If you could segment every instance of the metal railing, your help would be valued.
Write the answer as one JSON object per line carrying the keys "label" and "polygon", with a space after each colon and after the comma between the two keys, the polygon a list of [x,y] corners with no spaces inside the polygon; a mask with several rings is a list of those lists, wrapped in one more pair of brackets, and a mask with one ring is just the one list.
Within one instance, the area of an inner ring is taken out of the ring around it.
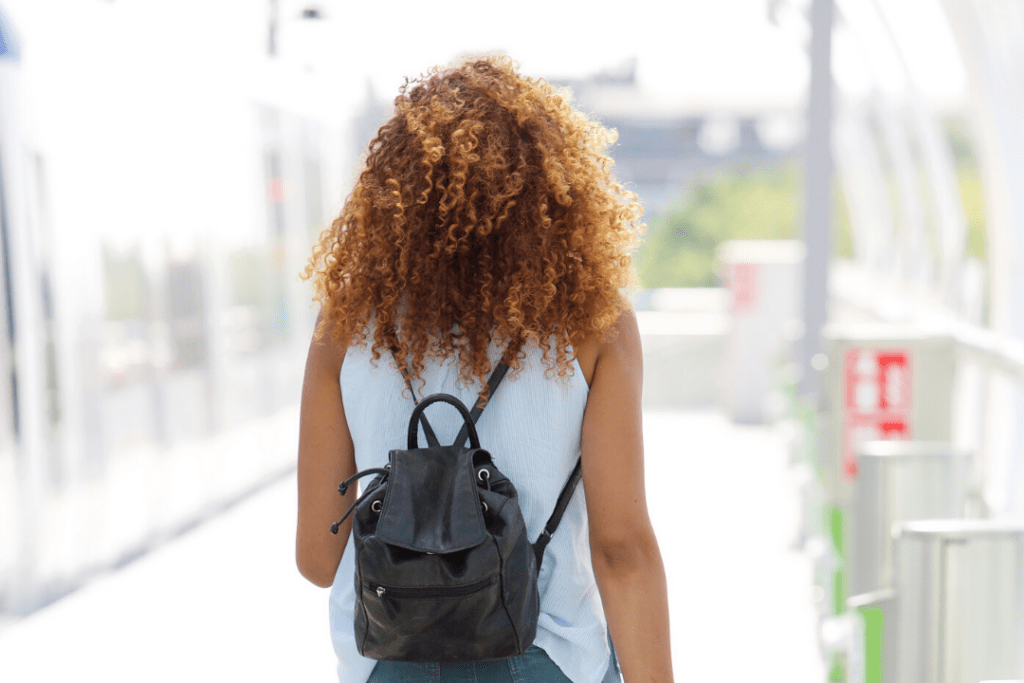
{"label": "metal railing", "polygon": [[[1018,438],[1020,390],[1024,388],[1024,341],[964,319],[930,293],[847,269],[839,275],[833,294],[841,317],[858,322],[882,323],[879,330],[900,328],[933,338],[948,339],[953,349],[949,374],[956,378],[949,396],[951,421],[948,443],[940,444],[947,455],[971,453],[973,457],[946,458],[940,466],[922,457],[917,465],[935,470],[930,484],[915,476],[893,478],[893,463],[882,459],[883,451],[920,451],[925,445],[911,442],[867,443],[860,453],[858,479],[849,506],[846,576],[849,599],[844,616],[851,654],[849,674],[860,678],[867,670],[886,683],[971,683],[985,678],[1024,676],[1024,521],[1014,519],[1024,503],[1004,473],[1022,456],[1009,446]],[[895,537],[890,541],[887,527],[895,523]]]}

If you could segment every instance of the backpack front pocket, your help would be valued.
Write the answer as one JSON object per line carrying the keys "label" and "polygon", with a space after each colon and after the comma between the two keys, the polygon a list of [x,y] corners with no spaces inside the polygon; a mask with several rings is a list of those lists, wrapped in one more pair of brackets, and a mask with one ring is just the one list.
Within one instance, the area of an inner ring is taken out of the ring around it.
{"label": "backpack front pocket", "polygon": [[[517,639],[505,608],[500,577],[495,575],[485,579],[457,586],[392,586],[370,581],[362,581],[357,608],[356,621],[357,642],[362,636],[361,654],[372,659],[431,662],[460,662],[502,658],[520,654]],[[424,638],[424,634],[435,634],[437,638]]]}
{"label": "backpack front pocket", "polygon": [[386,597],[390,599],[401,600],[458,598],[467,596],[489,587],[498,582],[498,576],[493,576],[481,581],[461,586],[406,587],[387,586],[366,581],[363,588],[368,589],[382,599]]}

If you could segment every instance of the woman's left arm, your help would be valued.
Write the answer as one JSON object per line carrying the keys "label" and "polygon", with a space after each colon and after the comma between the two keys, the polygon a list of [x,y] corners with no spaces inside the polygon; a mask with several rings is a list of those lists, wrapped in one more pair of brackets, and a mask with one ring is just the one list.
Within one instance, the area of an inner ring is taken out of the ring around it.
{"label": "woman's left arm", "polygon": [[308,353],[302,389],[297,473],[298,485],[298,507],[296,545],[296,560],[299,571],[307,579],[320,587],[328,587],[332,584],[350,533],[351,517],[341,526],[337,535],[330,533],[331,524],[342,516],[356,496],[357,487],[352,487],[346,496],[340,496],[336,486],[356,472],[353,445],[343,408],[339,375],[346,351],[325,333],[320,339],[313,338]]}

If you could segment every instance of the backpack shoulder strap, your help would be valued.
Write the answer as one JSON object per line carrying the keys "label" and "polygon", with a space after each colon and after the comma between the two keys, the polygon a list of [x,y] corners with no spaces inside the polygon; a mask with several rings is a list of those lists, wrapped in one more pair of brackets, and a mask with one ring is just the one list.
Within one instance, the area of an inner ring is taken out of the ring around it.
{"label": "backpack shoulder strap", "polygon": [[[480,396],[470,412],[473,424],[476,424],[486,405],[493,396],[498,386],[506,374],[509,368],[504,362],[500,362],[493,371],[488,380],[488,391],[485,398]],[[464,445],[468,437],[468,426],[464,424],[457,437],[453,445]]]}
{"label": "backpack shoulder strap", "polygon": [[[559,495],[553,512],[546,523],[543,532],[533,546],[537,562],[537,571],[539,572],[542,562],[544,552],[553,534],[557,529],[572,497],[582,477],[582,461],[580,457],[576,463],[567,481]],[[494,370],[488,380],[488,392],[485,398],[479,398],[470,413],[473,424],[477,422],[484,409],[504,377],[509,368],[503,361]],[[463,445],[468,437],[468,425],[464,424],[453,445]]]}
{"label": "backpack shoulder strap", "polygon": [[537,569],[539,573],[546,546],[559,525],[570,500],[582,477],[582,461],[580,457],[577,462],[568,480],[564,486],[558,498],[554,511],[548,520],[541,535],[533,545],[537,563]]}

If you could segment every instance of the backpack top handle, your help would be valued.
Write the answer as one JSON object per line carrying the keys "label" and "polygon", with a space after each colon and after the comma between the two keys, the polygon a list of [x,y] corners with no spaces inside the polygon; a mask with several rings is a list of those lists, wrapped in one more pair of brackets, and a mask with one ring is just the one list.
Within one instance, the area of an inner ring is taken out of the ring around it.
{"label": "backpack top handle", "polygon": [[[499,362],[487,381],[487,398],[479,397],[470,414],[473,423],[476,423],[483,411],[487,401],[491,397],[509,369],[508,365],[503,362]],[[439,442],[435,435],[429,422],[423,415],[421,421],[429,446],[438,446]],[[407,370],[399,368],[401,373],[415,405],[419,404]],[[461,445],[465,443],[467,436],[467,429],[464,424],[453,445]],[[397,367],[399,350],[396,346],[392,346],[391,351]]]}
{"label": "backpack top handle", "polygon": [[[439,393],[429,396],[418,403],[414,409],[410,420],[407,445],[409,450],[418,449],[418,423],[421,415],[426,407],[436,402],[448,403],[458,409],[464,420],[464,428],[468,428],[471,448],[480,449],[479,439],[473,419],[469,411],[461,400],[449,394]],[[436,439],[430,439],[428,433],[428,441],[431,448],[439,445]]]}

